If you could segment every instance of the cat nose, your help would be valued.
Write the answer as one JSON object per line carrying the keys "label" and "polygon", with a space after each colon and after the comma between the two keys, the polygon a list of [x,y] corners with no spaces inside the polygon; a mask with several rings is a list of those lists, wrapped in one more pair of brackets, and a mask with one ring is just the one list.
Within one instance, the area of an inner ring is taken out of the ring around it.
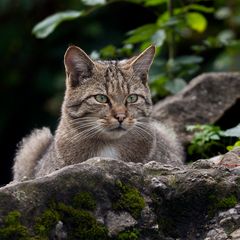
{"label": "cat nose", "polygon": [[122,123],[126,117],[126,115],[127,114],[123,113],[119,112],[121,113],[116,113],[115,118],[120,122],[118,123]]}

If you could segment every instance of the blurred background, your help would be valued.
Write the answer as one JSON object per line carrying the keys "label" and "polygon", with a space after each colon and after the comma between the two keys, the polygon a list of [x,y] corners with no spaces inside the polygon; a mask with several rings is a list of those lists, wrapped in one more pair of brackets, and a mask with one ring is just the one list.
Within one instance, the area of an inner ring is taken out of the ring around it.
{"label": "blurred background", "polygon": [[63,97],[65,85],[65,76],[63,62],[63,56],[68,46],[72,44],[78,45],[94,58],[115,58],[119,59],[131,56],[153,43],[157,46],[158,52],[151,71],[151,86],[155,102],[168,95],[177,93],[195,76],[200,73],[210,71],[238,71],[240,66],[240,0],[224,0],[147,0],[112,1],[96,0],[71,0],[67,1],[59,0],[0,0],[0,54],[1,58],[0,71],[0,147],[1,151],[0,160],[0,186],[8,183],[11,179],[11,169],[18,142],[34,128],[49,126],[53,132],[59,122],[61,104]]}

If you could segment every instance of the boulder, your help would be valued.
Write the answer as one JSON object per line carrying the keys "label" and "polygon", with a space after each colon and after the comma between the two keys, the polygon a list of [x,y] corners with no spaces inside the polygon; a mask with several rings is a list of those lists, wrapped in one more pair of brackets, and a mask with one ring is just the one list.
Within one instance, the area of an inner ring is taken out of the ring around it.
{"label": "boulder", "polygon": [[158,239],[167,240],[180,239],[184,240],[203,239],[226,239],[231,236],[238,236],[240,227],[240,207],[237,203],[240,196],[240,173],[224,166],[214,164],[210,161],[200,160],[191,165],[181,168],[165,165],[155,162],[150,162],[146,164],[136,163],[128,163],[112,159],[94,158],[79,164],[68,166],[45,177],[20,183],[12,183],[0,189],[0,239],[134,239],[151,240]]}
{"label": "boulder", "polygon": [[[192,80],[182,91],[177,94],[157,103],[153,109],[153,117],[162,122],[165,123],[174,128],[180,137],[181,141],[185,144],[191,140],[192,134],[186,131],[186,125],[203,124],[213,124],[220,120],[228,110],[236,104],[238,104],[238,110],[240,107],[240,73],[206,73],[200,75]],[[239,123],[235,113],[236,125]]]}

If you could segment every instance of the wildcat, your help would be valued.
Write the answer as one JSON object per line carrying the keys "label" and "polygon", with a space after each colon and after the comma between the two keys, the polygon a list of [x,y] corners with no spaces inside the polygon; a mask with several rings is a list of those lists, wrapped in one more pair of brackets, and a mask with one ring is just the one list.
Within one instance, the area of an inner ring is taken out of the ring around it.
{"label": "wildcat", "polygon": [[152,104],[150,91],[148,85],[148,72],[153,60],[155,53],[155,47],[151,46],[137,56],[125,60],[117,61],[94,61],[81,49],[75,46],[70,46],[65,53],[64,60],[66,76],[66,89],[62,109],[60,122],[54,135],[46,128],[35,130],[27,137],[22,140],[16,155],[13,169],[14,177],[14,181],[20,181],[40,177],[48,174],[67,165],[79,163],[93,157],[108,157],[114,159],[119,159],[128,162],[140,162],[145,163],[153,160],[158,161],[164,164],[169,164],[179,166],[183,164],[183,156],[182,149],[175,135],[172,130],[151,119],[151,114]]}

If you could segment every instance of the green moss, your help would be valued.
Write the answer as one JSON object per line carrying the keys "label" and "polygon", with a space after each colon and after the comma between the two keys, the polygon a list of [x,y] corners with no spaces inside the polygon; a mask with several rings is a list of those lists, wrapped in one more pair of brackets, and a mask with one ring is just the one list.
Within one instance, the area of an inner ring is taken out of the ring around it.
{"label": "green moss", "polygon": [[138,240],[139,238],[139,231],[134,229],[135,230],[130,231],[126,231],[119,233],[119,234],[116,239],[117,240]]}
{"label": "green moss", "polygon": [[163,233],[168,233],[166,234],[174,232],[175,225],[173,220],[170,218],[165,217],[161,217],[158,222],[159,228],[160,229],[161,229]]}
{"label": "green moss", "polygon": [[231,195],[226,197],[219,197],[213,194],[209,196],[209,201],[208,212],[209,216],[213,216],[214,215],[216,211],[223,209],[227,209],[233,207],[237,204],[237,197],[235,195]]}
{"label": "green moss", "polygon": [[116,185],[120,191],[120,195],[118,199],[113,203],[113,209],[116,210],[123,210],[127,211],[135,218],[139,218],[141,214],[142,209],[145,207],[145,203],[144,199],[140,193],[137,189],[128,185],[121,183],[123,182],[118,181],[116,184]]}
{"label": "green moss", "polygon": [[46,210],[41,216],[36,219],[36,223],[34,229],[36,234],[43,237],[49,237],[51,232],[56,225],[58,221],[62,221],[69,240],[73,239],[77,239],[86,240],[108,239],[107,228],[101,224],[97,222],[95,218],[89,210],[94,210],[96,207],[96,201],[90,193],[86,192],[81,192],[73,197],[73,199],[70,206],[64,203],[51,203],[50,208]]}
{"label": "green moss", "polygon": [[56,210],[52,209],[46,209],[42,214],[42,215],[36,218],[36,222],[34,228],[34,232],[40,236],[45,237],[47,237],[50,233],[50,232],[56,225],[60,219],[60,215],[59,214]]}
{"label": "green moss", "polygon": [[0,240],[46,240],[50,239],[50,237],[56,226],[59,221],[62,221],[64,225],[64,230],[66,231],[68,240],[73,240],[77,239],[86,240],[99,240],[97,239],[105,240],[109,239],[108,234],[107,228],[103,225],[97,222],[95,218],[89,210],[94,210],[96,207],[96,203],[92,195],[86,192],[83,192],[76,195],[71,202],[72,202],[72,205],[67,205],[63,203],[57,203],[53,201],[47,209],[39,216],[35,218],[33,224],[33,228],[29,229],[21,224],[20,220],[21,214],[17,211],[12,211],[3,219],[3,223],[0,229]]}
{"label": "green moss", "polygon": [[103,225],[98,223],[91,213],[85,210],[77,209],[76,209],[71,206],[66,205],[62,203],[58,204],[58,209],[61,216],[61,218],[66,228],[68,234],[68,238],[69,240],[73,239],[90,240],[96,240],[100,239],[103,240],[108,239],[107,230]]}
{"label": "green moss", "polygon": [[79,208],[87,210],[95,210],[96,206],[96,202],[92,195],[93,194],[91,194],[87,192],[82,192],[78,194],[73,198],[73,205],[75,208]]}
{"label": "green moss", "polygon": [[12,211],[8,213],[8,214],[3,220],[3,225],[0,229],[0,239],[3,240],[25,240],[29,239],[30,236],[27,228],[21,224],[20,220],[21,214],[19,211]]}

